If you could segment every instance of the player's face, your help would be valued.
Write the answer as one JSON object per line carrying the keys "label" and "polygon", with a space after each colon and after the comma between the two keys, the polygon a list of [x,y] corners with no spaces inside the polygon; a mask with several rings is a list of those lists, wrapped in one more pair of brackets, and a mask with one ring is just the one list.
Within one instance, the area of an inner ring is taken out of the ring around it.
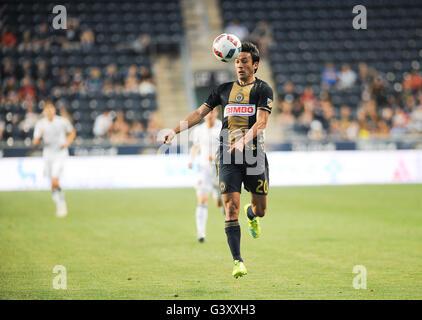
{"label": "player's face", "polygon": [[235,61],[235,68],[237,75],[238,79],[243,81],[252,78],[254,74],[254,70],[257,66],[258,62],[252,63],[252,57],[250,53],[245,52],[241,52],[238,57]]}
{"label": "player's face", "polygon": [[49,103],[44,106],[43,112],[47,119],[52,119],[56,113],[56,110],[54,105]]}

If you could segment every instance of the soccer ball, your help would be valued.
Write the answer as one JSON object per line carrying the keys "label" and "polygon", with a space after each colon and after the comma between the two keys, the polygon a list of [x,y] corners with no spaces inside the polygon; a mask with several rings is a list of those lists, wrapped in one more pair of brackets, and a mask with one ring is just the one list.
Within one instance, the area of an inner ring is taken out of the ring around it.
{"label": "soccer ball", "polygon": [[220,61],[224,62],[228,62],[232,61],[238,57],[241,51],[241,42],[237,36],[230,34],[223,33],[216,38],[213,43],[212,47],[214,56]]}

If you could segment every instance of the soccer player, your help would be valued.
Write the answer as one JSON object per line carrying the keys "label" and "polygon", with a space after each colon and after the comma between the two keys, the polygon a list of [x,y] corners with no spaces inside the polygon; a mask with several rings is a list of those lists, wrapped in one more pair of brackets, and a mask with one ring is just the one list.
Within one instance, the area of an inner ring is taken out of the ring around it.
{"label": "soccer player", "polygon": [[[220,137],[219,153],[216,160],[218,165],[219,185],[221,191],[226,213],[225,230],[229,247],[233,258],[234,264],[232,275],[236,278],[246,275],[247,271],[242,258],[240,250],[241,231],[238,220],[240,204],[241,183],[251,194],[251,204],[247,204],[244,209],[248,223],[248,229],[253,238],[259,238],[261,231],[259,218],[264,216],[266,211],[268,188],[268,164],[264,149],[264,140],[263,131],[266,127],[268,119],[272,109],[273,91],[267,83],[255,77],[259,64],[259,52],[255,45],[249,42],[243,42],[241,52],[234,62],[237,77],[237,81],[225,83],[214,89],[208,98],[203,104],[184,119],[187,128],[194,126],[212,110],[217,106],[221,106],[223,119]],[[177,133],[182,130],[179,124],[169,133],[164,136],[163,142],[169,144]]]}
{"label": "soccer player", "polygon": [[205,122],[195,128],[192,134],[193,145],[191,149],[191,161],[188,165],[191,169],[198,152],[199,154],[199,167],[200,171],[196,186],[197,201],[196,216],[197,238],[200,243],[205,242],[206,232],[206,225],[208,214],[208,198],[211,191],[217,207],[221,207],[224,215],[224,210],[222,203],[221,195],[218,188],[218,183],[216,174],[215,157],[218,147],[220,131],[222,125],[221,121],[217,119],[218,110],[214,109],[204,117]]}
{"label": "soccer player", "polygon": [[67,214],[67,208],[64,196],[64,193],[59,184],[59,180],[62,173],[65,159],[69,156],[68,148],[74,140],[76,136],[76,132],[72,125],[66,118],[56,115],[56,109],[54,105],[51,101],[46,101],[43,108],[44,117],[38,121],[35,127],[33,142],[34,146],[38,146],[42,138],[44,143],[43,152],[43,156],[45,163],[45,173],[51,182],[52,198],[56,205],[56,217],[65,217]]}

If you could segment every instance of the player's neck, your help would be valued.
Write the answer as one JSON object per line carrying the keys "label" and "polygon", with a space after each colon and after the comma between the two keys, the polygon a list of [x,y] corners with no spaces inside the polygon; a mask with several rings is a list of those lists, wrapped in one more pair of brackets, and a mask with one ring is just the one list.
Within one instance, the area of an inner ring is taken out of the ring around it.
{"label": "player's neck", "polygon": [[51,122],[54,120],[55,115],[54,115],[50,117],[47,117],[47,119],[50,123]]}
{"label": "player's neck", "polygon": [[252,75],[252,76],[246,79],[242,79],[238,78],[238,80],[239,84],[243,86],[251,83],[255,81],[256,79],[254,75]]}
{"label": "player's neck", "polygon": [[215,125],[215,121],[211,122],[208,122],[206,123],[208,128],[211,128]]}

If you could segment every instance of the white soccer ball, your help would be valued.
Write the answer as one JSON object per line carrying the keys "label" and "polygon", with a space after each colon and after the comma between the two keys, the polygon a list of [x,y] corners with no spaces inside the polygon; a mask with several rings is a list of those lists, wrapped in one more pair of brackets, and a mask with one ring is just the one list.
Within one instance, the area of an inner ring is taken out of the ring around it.
{"label": "white soccer ball", "polygon": [[235,60],[239,55],[241,51],[241,42],[237,36],[230,34],[223,33],[216,38],[213,43],[212,47],[214,56],[220,61],[225,62],[229,62]]}

